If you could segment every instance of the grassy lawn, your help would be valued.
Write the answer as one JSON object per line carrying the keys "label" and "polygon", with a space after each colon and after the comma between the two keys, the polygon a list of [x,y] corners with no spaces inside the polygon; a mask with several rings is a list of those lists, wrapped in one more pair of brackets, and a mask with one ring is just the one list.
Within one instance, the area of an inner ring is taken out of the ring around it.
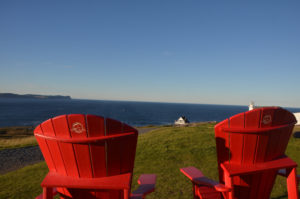
{"label": "grassy lawn", "polygon": [[0,128],[0,150],[6,149],[9,148],[18,148],[28,146],[38,145],[33,135],[33,127],[3,127],[5,128]]}
{"label": "grassy lawn", "polygon": [[[139,175],[143,173],[153,173],[157,174],[157,180],[156,191],[148,196],[147,199],[156,198],[169,198],[188,199],[192,198],[192,189],[190,181],[180,173],[179,168],[189,166],[195,166],[201,170],[207,176],[217,181],[218,177],[214,135],[214,124],[207,124],[190,127],[162,127],[153,131],[139,136],[138,145],[136,156],[133,183],[133,190],[137,187],[136,181]],[[44,162],[38,164],[26,167],[17,171],[0,176],[0,198],[32,198],[41,193],[40,183],[47,172],[47,168]],[[300,163],[300,138],[291,137],[287,151],[287,155],[299,163]],[[286,186],[284,177],[278,177],[272,192],[272,199],[287,198],[286,193]],[[299,127],[294,131],[300,131]]]}

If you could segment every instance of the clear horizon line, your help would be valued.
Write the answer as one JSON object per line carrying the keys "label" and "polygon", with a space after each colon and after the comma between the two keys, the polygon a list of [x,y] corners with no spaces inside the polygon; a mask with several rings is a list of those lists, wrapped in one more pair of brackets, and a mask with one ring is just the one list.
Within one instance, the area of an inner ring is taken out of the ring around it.
{"label": "clear horizon line", "polygon": [[[71,96],[71,99],[78,100],[87,100],[104,101],[108,101],[125,102],[133,102],[150,103],[160,103],[177,104],[183,104],[200,105],[212,105],[229,106],[243,106],[247,107],[250,105],[233,104],[213,104],[205,103],[187,102],[175,102],[157,101],[141,101],[133,100],[109,99],[90,99],[76,98],[72,98]],[[292,108],[299,108],[300,110],[300,107],[296,107],[278,106],[274,106],[276,105],[271,106],[261,105],[256,105],[259,107],[275,107]]]}

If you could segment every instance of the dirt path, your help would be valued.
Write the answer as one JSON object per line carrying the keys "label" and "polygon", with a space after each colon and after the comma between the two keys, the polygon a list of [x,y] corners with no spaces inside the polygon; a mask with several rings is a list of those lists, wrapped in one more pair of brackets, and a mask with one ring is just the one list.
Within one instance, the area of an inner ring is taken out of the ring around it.
{"label": "dirt path", "polygon": [[[39,162],[44,161],[44,159],[40,150],[38,146],[29,146],[31,147],[26,147],[13,149],[9,149],[1,150],[0,153],[0,175],[4,174],[8,172],[16,170],[28,165],[34,164]],[[136,128],[139,130],[139,134],[147,133],[148,132],[156,129],[159,127],[151,127],[147,128]]]}

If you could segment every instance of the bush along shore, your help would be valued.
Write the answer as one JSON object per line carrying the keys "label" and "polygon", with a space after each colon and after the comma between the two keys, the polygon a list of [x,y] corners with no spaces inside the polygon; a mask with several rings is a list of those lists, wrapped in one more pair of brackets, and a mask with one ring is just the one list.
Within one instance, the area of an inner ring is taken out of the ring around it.
{"label": "bush along shore", "polygon": [[[157,174],[157,182],[155,192],[149,195],[147,199],[173,198],[184,199],[192,198],[192,186],[190,182],[179,170],[180,167],[194,166],[200,169],[208,177],[217,181],[218,175],[214,133],[214,127],[215,123],[201,123],[183,127],[158,127],[147,133],[142,134],[139,136],[136,154],[132,191],[138,186],[136,182],[139,175],[143,173],[153,173]],[[33,198],[42,192],[40,184],[48,170],[45,162],[40,162],[6,174],[0,175],[0,198]],[[292,135],[287,149],[286,154],[300,164],[300,139]],[[278,176],[274,187],[273,188],[271,198],[275,199],[279,199],[287,198],[286,186],[286,182],[285,178]],[[300,132],[300,127],[294,129],[294,135]],[[300,173],[299,167],[296,172]]]}

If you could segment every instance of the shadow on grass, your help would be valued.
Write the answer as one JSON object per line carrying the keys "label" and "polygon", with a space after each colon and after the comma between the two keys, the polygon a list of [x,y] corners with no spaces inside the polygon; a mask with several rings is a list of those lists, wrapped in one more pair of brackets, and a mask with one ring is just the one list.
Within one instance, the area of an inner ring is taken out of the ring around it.
{"label": "shadow on grass", "polygon": [[284,195],[276,197],[272,197],[272,199],[287,199],[288,198],[287,194]]}
{"label": "shadow on grass", "polygon": [[300,131],[296,131],[298,132],[294,132],[293,137],[296,138],[300,138]]}

